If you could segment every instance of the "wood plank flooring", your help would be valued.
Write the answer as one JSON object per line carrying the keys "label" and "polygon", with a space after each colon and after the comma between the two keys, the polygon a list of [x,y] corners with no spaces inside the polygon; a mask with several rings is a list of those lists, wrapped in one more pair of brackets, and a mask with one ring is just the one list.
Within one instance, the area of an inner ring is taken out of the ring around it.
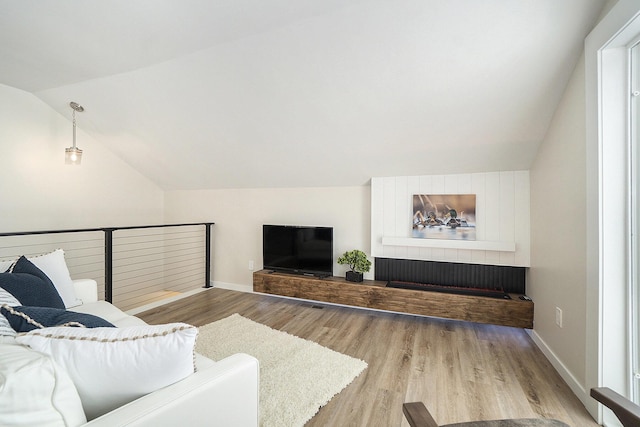
{"label": "wood plank flooring", "polygon": [[576,427],[598,426],[523,329],[357,309],[214,288],[137,315],[147,322],[155,324],[179,321],[201,326],[235,313],[266,325],[318,343],[334,350],[366,361],[369,367],[346,388],[317,413],[307,426],[409,426],[402,413],[402,402],[423,401],[439,424],[477,420],[515,418],[554,418]]}

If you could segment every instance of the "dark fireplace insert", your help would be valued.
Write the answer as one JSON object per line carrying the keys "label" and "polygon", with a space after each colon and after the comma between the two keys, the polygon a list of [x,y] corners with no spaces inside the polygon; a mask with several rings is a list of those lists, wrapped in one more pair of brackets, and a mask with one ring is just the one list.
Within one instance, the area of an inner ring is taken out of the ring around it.
{"label": "dark fireplace insert", "polygon": [[375,258],[375,280],[387,281],[387,287],[440,292],[508,299],[510,293],[517,294],[526,294],[525,282],[526,267],[501,266],[481,264],[474,264],[383,258]]}

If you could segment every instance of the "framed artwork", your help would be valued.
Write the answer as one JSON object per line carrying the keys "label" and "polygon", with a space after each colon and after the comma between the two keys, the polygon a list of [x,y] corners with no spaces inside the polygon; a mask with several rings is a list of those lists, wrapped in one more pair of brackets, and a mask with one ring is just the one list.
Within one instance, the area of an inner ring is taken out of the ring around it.
{"label": "framed artwork", "polygon": [[413,196],[412,223],[412,237],[421,238],[459,240],[476,240],[475,216],[476,212],[476,194],[417,194]]}

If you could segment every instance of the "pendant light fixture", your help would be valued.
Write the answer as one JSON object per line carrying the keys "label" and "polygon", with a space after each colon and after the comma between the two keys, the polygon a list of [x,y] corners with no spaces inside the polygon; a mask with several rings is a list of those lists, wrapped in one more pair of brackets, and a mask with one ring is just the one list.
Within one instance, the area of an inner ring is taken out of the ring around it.
{"label": "pendant light fixture", "polygon": [[65,151],[65,163],[71,165],[80,165],[82,156],[82,150],[76,147],[76,123],[75,112],[83,112],[84,108],[76,102],[71,102],[69,104],[73,111],[73,143],[72,147],[66,148]]}

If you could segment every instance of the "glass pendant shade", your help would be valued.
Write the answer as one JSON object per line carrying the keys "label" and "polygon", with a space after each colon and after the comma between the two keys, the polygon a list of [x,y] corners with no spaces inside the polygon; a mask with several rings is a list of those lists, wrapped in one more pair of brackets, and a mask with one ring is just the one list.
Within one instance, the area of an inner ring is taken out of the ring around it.
{"label": "glass pendant shade", "polygon": [[72,165],[80,165],[82,156],[82,150],[76,147],[70,147],[65,149],[65,164]]}

